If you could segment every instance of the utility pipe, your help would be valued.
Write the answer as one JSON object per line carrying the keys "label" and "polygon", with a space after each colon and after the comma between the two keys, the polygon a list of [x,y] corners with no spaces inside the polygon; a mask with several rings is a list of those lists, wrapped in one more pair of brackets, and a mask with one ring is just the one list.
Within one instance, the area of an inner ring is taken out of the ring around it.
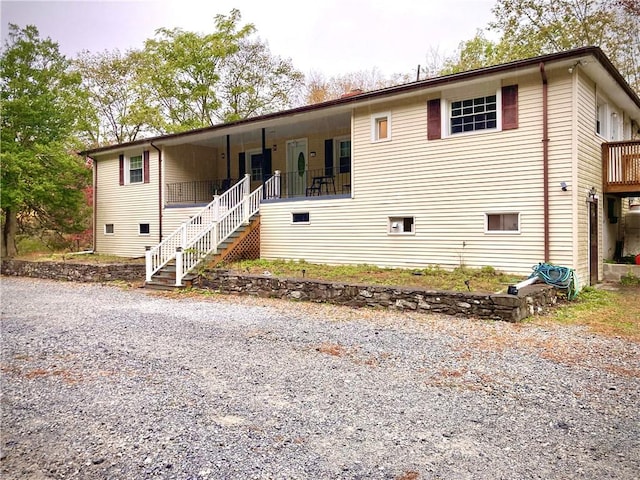
{"label": "utility pipe", "polygon": [[96,251],[97,241],[97,206],[98,184],[97,185],[98,177],[98,166],[96,160],[88,155],[86,155],[86,158],[90,159],[92,163],[93,173],[93,190],[92,195],[93,199],[92,204],[93,202],[93,246],[92,251]]}
{"label": "utility pipe", "polygon": [[150,144],[153,148],[157,150],[158,154],[158,178],[159,188],[158,190],[159,194],[158,198],[159,198],[158,204],[159,208],[159,242],[162,242],[162,210],[163,206],[162,191],[162,165],[161,167],[162,159],[162,153],[160,149],[151,142]]}
{"label": "utility pipe", "polygon": [[548,125],[548,82],[544,62],[540,62],[539,67],[543,84],[543,88],[542,92],[543,96],[542,100],[543,118],[543,199],[544,246],[544,262],[548,264],[550,255],[549,226],[549,148]]}

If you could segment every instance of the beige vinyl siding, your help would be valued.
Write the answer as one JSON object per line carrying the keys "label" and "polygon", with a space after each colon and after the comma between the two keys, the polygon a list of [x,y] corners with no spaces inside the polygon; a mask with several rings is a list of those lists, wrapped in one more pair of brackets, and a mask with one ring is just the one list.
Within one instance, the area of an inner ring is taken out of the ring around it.
{"label": "beige vinyl siding", "polygon": [[[519,83],[519,129],[501,132],[491,131],[452,136],[432,141],[427,140],[426,102],[433,98],[447,98],[449,93],[445,91],[431,93],[418,100],[395,102],[356,110],[353,125],[353,158],[352,199],[321,200],[264,204],[261,210],[262,254],[264,258],[288,258],[327,263],[369,263],[384,266],[422,267],[432,265],[454,268],[462,264],[473,267],[491,265],[501,270],[527,275],[537,263],[544,261],[542,129],[542,84],[539,74],[502,82],[504,86]],[[572,83],[565,70],[549,74],[549,138],[550,262],[573,267],[572,191],[561,191],[560,182],[571,184],[573,172],[571,119],[573,114]],[[513,213],[520,213],[520,234],[485,234],[485,213]],[[391,142],[371,143],[371,117],[381,112],[391,112]],[[415,235],[388,235],[388,217],[415,217]],[[306,212],[310,214],[310,225],[291,225],[291,212]],[[501,85],[495,84],[490,87],[495,91]],[[480,95],[487,88],[477,88]]]}
{"label": "beige vinyl siding", "polygon": [[195,206],[193,207],[177,207],[175,208],[171,207],[163,209],[163,239],[179,228],[183,223],[188,221],[200,211],[204,207],[200,206]]}
{"label": "beige vinyl siding", "polygon": [[[493,265],[502,270],[526,274],[543,257],[542,212],[542,165],[540,115],[541,87],[532,81],[527,84],[521,82],[519,92],[520,128],[504,132],[484,132],[450,137],[434,141],[427,141],[426,103],[429,98],[436,98],[440,94],[433,94],[420,99],[357,109],[353,124],[353,199],[264,204],[262,208],[262,256],[266,258],[291,258],[333,263],[369,263],[385,266],[418,267],[432,265],[455,267],[461,264],[477,267]],[[503,213],[516,212],[521,214],[521,234],[485,234],[485,212]],[[371,115],[391,111],[391,142],[371,143]],[[388,235],[388,217],[404,217],[415,216],[415,235]],[[291,225],[290,215],[294,211],[310,211],[310,225]]]}
{"label": "beige vinyl siding", "polygon": [[[598,208],[598,220],[599,258],[602,259],[602,221],[603,217],[602,172],[601,145],[605,140],[596,133],[596,85],[581,73],[578,78],[578,169],[578,182],[576,206],[577,210],[578,243],[577,247],[578,255],[576,268],[583,285],[589,284],[589,212],[587,200],[587,193],[591,187],[596,187],[600,197]],[[601,278],[602,266],[602,261],[600,261],[598,270]]]}
{"label": "beige vinyl siding", "polygon": [[168,146],[163,149],[164,184],[205,180],[213,180],[226,177],[226,170],[222,173],[219,165],[226,165],[226,163],[219,161],[217,149],[188,144],[175,146]]}
{"label": "beige vinyl siding", "polygon": [[[159,222],[158,153],[153,149],[149,149],[150,182],[146,184],[142,183],[126,185],[119,185],[119,164],[118,153],[114,157],[97,157],[97,184],[96,199],[98,207],[96,213],[96,249],[97,253],[131,257],[144,257],[145,246],[155,245],[159,238]],[[139,223],[150,223],[150,235],[139,235]],[[104,235],[104,224],[114,224],[114,235]],[[138,151],[126,152],[126,155],[142,153],[142,148]]]}

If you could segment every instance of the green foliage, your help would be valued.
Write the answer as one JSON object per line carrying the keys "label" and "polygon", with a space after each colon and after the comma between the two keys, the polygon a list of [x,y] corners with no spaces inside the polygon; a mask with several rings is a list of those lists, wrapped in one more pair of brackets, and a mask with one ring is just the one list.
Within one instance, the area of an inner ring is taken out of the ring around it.
{"label": "green foliage", "polygon": [[299,278],[303,277],[335,282],[348,282],[366,284],[417,286],[444,290],[493,292],[506,290],[507,285],[522,281],[521,277],[505,274],[490,267],[479,269],[460,267],[450,271],[443,269],[438,266],[431,266],[421,269],[405,269],[383,268],[372,265],[330,265],[309,263],[304,261],[270,260],[247,260],[228,265],[230,269],[246,273],[261,274],[268,272],[272,275],[282,277]]}
{"label": "green foliage", "polygon": [[480,30],[474,38],[460,44],[459,54],[445,63],[442,73],[452,73],[584,46],[600,46],[632,86],[640,90],[640,12],[634,2],[622,0],[498,0],[493,9],[494,18],[486,31],[500,35],[497,41],[488,40]]}
{"label": "green foliage", "polygon": [[173,132],[190,130],[215,124],[221,104],[218,93],[223,62],[239,50],[239,42],[254,31],[253,25],[240,26],[240,11],[233,9],[228,17],[221,15],[215,17],[215,32],[208,34],[201,34],[185,31],[179,28],[170,29],[162,28],[157,30],[155,38],[145,41],[142,67],[150,89],[157,100],[159,109],[164,120],[162,124],[153,126],[162,131]]}
{"label": "green foliage", "polygon": [[79,147],[73,136],[86,103],[86,97],[80,89],[80,75],[69,71],[69,62],[58,52],[58,45],[49,39],[40,39],[38,31],[33,25],[22,29],[15,25],[10,25],[10,32],[2,53],[0,71],[1,102],[2,106],[1,135],[2,146],[1,199],[3,220],[2,253],[8,256],[15,254],[15,236],[19,227],[23,231],[34,229],[51,231],[58,234],[83,231],[87,226],[86,206],[84,191],[90,181],[90,171],[73,151]]}
{"label": "green foliage", "polygon": [[640,286],[640,277],[635,276],[631,271],[630,271],[625,274],[625,275],[621,277],[620,283],[625,286]]}
{"label": "green foliage", "polygon": [[87,114],[81,127],[87,143],[93,147],[114,143],[122,143],[136,140],[139,136],[160,133],[149,126],[159,123],[159,113],[153,102],[150,90],[143,77],[143,55],[138,51],[128,51],[124,54],[116,50],[112,52],[105,51],[97,54],[92,54],[87,51],[80,54],[73,62],[73,67],[83,77],[83,86],[87,93],[92,108],[86,111]]}

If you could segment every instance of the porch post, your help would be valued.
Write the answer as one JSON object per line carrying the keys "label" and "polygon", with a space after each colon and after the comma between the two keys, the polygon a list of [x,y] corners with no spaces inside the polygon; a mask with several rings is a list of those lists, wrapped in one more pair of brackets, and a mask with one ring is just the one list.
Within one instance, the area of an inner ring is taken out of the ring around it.
{"label": "porch post", "polygon": [[212,221],[214,222],[218,222],[219,220],[219,208],[220,204],[219,200],[220,196],[218,195],[214,195],[213,213],[213,217]]}
{"label": "porch post", "polygon": [[245,179],[243,187],[242,212],[243,222],[245,225],[249,223],[250,207],[249,203],[250,187],[250,174],[245,174]]}
{"label": "porch post", "polygon": [[276,169],[275,173],[274,177],[275,177],[273,186],[274,190],[272,194],[274,198],[281,198],[281,171]]}
{"label": "porch post", "polygon": [[181,283],[182,278],[183,262],[183,249],[180,247],[176,247],[176,263],[175,261],[176,270],[175,274],[176,278],[175,282],[175,286],[182,286],[182,281]]}
{"label": "porch post", "polygon": [[187,242],[187,222],[184,222],[181,227],[182,232],[181,239],[181,248],[186,248]]}
{"label": "porch post", "polygon": [[145,262],[146,278],[146,282],[151,282],[152,278],[152,265],[151,246],[145,246]]}

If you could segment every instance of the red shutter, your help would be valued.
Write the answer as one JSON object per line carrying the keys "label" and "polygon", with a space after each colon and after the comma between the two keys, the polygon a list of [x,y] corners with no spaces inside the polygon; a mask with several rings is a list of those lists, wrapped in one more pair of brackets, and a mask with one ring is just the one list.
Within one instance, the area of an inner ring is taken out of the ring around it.
{"label": "red shutter", "polygon": [[440,99],[428,100],[428,107],[427,111],[428,117],[428,140],[433,140],[441,138],[441,103]]}
{"label": "red shutter", "polygon": [[143,175],[144,183],[149,183],[150,181],[149,157],[149,151],[143,151]]}
{"label": "red shutter", "polygon": [[502,87],[502,130],[518,129],[518,85],[511,85],[509,86]]}
{"label": "red shutter", "polygon": [[119,183],[120,185],[124,185],[124,155],[120,153],[119,158]]}

